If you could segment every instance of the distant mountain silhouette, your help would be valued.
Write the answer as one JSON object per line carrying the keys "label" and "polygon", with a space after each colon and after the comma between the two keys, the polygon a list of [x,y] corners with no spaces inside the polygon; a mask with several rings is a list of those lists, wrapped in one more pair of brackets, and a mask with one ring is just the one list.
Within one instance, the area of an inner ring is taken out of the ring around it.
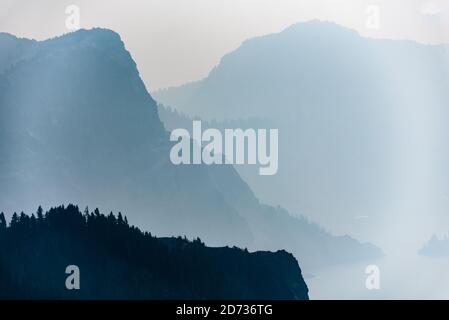
{"label": "distant mountain silhouette", "polygon": [[[369,243],[361,243],[348,236],[333,236],[327,232],[323,228],[301,216],[293,217],[284,209],[279,206],[275,207],[262,204],[254,195],[250,188],[245,184],[228,188],[229,185],[234,185],[232,181],[238,176],[237,171],[230,172],[225,166],[214,170],[214,177],[217,181],[216,186],[222,193],[227,201],[241,212],[249,223],[253,234],[257,240],[263,243],[263,248],[273,250],[280,247],[290,251],[298,256],[303,268],[321,266],[324,257],[326,264],[334,264],[355,262],[363,260],[370,260],[378,258],[383,255],[380,249]],[[168,131],[178,127],[190,127],[193,120],[180,113],[160,105],[158,107],[160,117]],[[256,123],[264,127],[268,123],[266,119],[256,118],[240,120],[229,120],[221,122],[211,121],[202,121],[204,129],[211,127],[223,130],[227,128],[249,128]]]}
{"label": "distant mountain silhouette", "polygon": [[38,42],[16,39],[9,35],[0,34],[0,42],[9,44],[0,48],[3,63],[8,66],[0,75],[0,143],[2,154],[0,161],[0,209],[10,213],[21,210],[30,211],[41,203],[45,208],[61,203],[76,203],[82,206],[90,205],[108,211],[117,210],[127,212],[130,222],[142,228],[151,229],[158,236],[185,235],[190,238],[200,237],[209,245],[236,245],[252,249],[287,250],[293,253],[305,268],[378,257],[381,250],[371,245],[363,245],[348,237],[334,237],[307,221],[291,217],[285,210],[262,205],[232,166],[175,166],[170,162],[169,151],[172,144],[158,116],[156,103],[148,93],[140,77],[136,66],[118,34],[108,30],[94,29],[79,31],[46,41]]}
{"label": "distant mountain silhouette", "polygon": [[[129,225],[122,215],[103,215],[98,211],[81,213],[76,206],[51,208],[45,215],[40,209],[36,215],[14,215],[10,225],[6,226],[4,216],[0,216],[0,299],[177,299],[308,299],[308,291],[297,262],[293,256],[285,251],[252,253],[236,248],[208,248],[198,239],[192,242],[178,238],[160,239]],[[68,275],[65,268],[70,265],[76,265],[80,272],[80,290],[67,290],[65,285]]]}
{"label": "distant mountain silhouette", "polygon": [[[448,134],[447,127],[441,119],[448,119],[447,104],[449,100],[449,45],[424,45],[409,41],[398,41],[364,38],[354,31],[328,22],[312,21],[294,25],[281,32],[247,40],[236,50],[224,56],[217,67],[204,79],[181,86],[153,92],[153,97],[162,104],[188,116],[218,123],[234,120],[241,123],[255,118],[264,120],[266,127],[279,129],[279,169],[277,175],[269,178],[259,176],[251,166],[237,166],[238,172],[260,199],[270,204],[281,204],[293,214],[304,214],[336,233],[348,233],[364,239],[376,240],[390,217],[392,196],[402,185],[396,186],[394,180],[405,162],[414,163],[400,148],[423,149],[430,144],[424,141],[429,127],[447,140]],[[448,162],[443,157],[448,154],[442,152],[433,160],[436,167]],[[262,125],[257,119],[246,126],[256,128]],[[435,139],[435,150],[446,145]],[[418,219],[417,223],[423,227],[425,219]],[[435,176],[435,186],[439,183],[440,176]]]}
{"label": "distant mountain silhouette", "polygon": [[449,257],[449,236],[447,235],[442,237],[433,236],[429,241],[425,243],[423,247],[419,250],[419,254],[426,256],[433,257]]}

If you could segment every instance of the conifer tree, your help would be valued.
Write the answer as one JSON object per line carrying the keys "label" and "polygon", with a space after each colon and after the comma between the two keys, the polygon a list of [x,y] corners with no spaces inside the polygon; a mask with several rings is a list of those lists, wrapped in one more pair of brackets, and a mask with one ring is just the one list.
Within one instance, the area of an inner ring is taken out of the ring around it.
{"label": "conifer tree", "polygon": [[2,231],[6,230],[7,226],[6,220],[3,212],[1,212],[0,215],[0,231]]}

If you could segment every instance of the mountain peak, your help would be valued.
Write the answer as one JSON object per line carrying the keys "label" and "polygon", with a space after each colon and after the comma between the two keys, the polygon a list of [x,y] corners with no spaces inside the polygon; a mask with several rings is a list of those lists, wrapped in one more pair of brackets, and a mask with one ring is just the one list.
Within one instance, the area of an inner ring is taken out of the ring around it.
{"label": "mountain peak", "polygon": [[[91,29],[82,29],[52,38],[40,41],[17,37],[7,33],[0,33],[0,73],[3,72],[20,63],[32,59],[43,59],[44,57],[58,55],[67,62],[70,60],[76,60],[90,57],[90,60],[95,56],[103,60],[107,57],[111,58],[116,66],[121,65],[138,74],[136,65],[126,48],[118,33],[108,29],[97,28]],[[88,61],[84,59],[80,63],[84,64]]]}
{"label": "mountain peak", "polygon": [[22,43],[35,44],[52,44],[61,42],[68,42],[73,41],[78,43],[85,41],[91,41],[100,42],[103,44],[109,44],[113,43],[117,44],[124,45],[119,34],[112,30],[104,28],[93,28],[89,29],[79,29],[79,30],[67,33],[47,39],[39,41],[38,40],[21,37],[5,32],[0,32],[0,52],[4,50],[6,46],[14,44]]}
{"label": "mountain peak", "polygon": [[324,31],[335,32],[336,30],[357,33],[357,32],[352,29],[346,27],[336,23],[332,21],[315,19],[307,21],[299,22],[292,25],[283,30],[283,32],[303,30],[312,31]]}
{"label": "mountain peak", "polygon": [[89,48],[98,49],[104,52],[108,52],[125,51],[129,54],[126,50],[125,46],[119,34],[109,29],[97,28],[90,29],[81,29],[39,42],[40,45],[44,48],[48,48],[53,49],[53,45],[59,48],[69,49],[74,48],[78,49],[83,48]]}
{"label": "mountain peak", "polygon": [[119,34],[112,30],[104,28],[94,28],[90,29],[81,29],[52,38],[42,41],[43,42],[66,41],[86,41],[90,40],[101,41],[105,43],[112,42],[116,42],[123,43]]}

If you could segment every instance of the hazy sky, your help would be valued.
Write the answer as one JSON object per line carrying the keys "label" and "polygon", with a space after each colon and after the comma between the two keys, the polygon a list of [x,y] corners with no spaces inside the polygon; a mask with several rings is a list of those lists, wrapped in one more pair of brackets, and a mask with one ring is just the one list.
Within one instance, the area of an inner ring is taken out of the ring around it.
{"label": "hazy sky", "polygon": [[18,36],[39,39],[44,39],[70,32],[66,27],[66,6],[74,4],[80,8],[80,22],[82,28],[101,27],[113,29],[119,33],[136,61],[142,76],[149,90],[177,85],[204,77],[219,61],[224,54],[237,48],[245,39],[279,31],[297,22],[314,19],[333,21],[357,30],[363,35],[375,37],[402,39],[410,39],[426,43],[449,42],[449,0],[230,0],[74,0],[66,1],[42,0],[36,1],[14,0],[0,0],[0,31],[12,33]]}

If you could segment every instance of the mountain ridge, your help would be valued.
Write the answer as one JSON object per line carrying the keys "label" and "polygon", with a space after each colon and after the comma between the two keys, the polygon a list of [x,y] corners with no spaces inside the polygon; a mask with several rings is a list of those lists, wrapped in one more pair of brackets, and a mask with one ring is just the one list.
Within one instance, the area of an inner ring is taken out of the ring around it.
{"label": "mountain ridge", "polygon": [[[310,26],[312,27],[318,25],[330,27],[334,27],[344,34],[351,34],[361,38],[382,42],[390,42],[395,43],[400,42],[406,44],[424,46],[445,49],[449,47],[449,43],[427,43],[409,39],[396,39],[386,38],[370,37],[362,35],[359,31],[350,28],[331,21],[314,19],[307,21],[294,23],[280,31],[263,35],[256,36],[245,40],[235,49],[223,55],[219,62],[211,69],[207,75],[200,79],[189,81],[183,84],[179,85],[170,86],[152,91],[150,93],[155,96],[162,96],[164,92],[175,89],[181,88],[185,86],[194,85],[208,78],[214,70],[218,68],[224,59],[238,50],[244,45],[262,40],[268,38],[290,33],[294,33],[298,29],[302,29],[306,26]],[[228,120],[237,120],[232,118]],[[193,116],[199,116],[198,114]]]}
{"label": "mountain ridge", "polygon": [[[395,196],[404,190],[404,185],[413,184],[412,177],[422,168],[416,159],[431,161],[443,171],[449,155],[440,152],[431,160],[432,151],[447,145],[447,126],[442,119],[448,119],[445,101],[449,101],[449,46],[445,44],[427,45],[405,40],[387,40],[363,37],[354,31],[335,24],[315,21],[308,23],[300,23],[281,32],[248,40],[237,49],[226,55],[207,77],[198,82],[151,93],[158,103],[191,117],[214,123],[237,123],[256,118],[264,118],[263,127],[257,119],[246,125],[251,128],[274,128],[279,129],[279,169],[277,175],[263,180],[247,166],[236,166],[237,171],[250,186],[259,199],[272,206],[281,205],[294,215],[304,215],[337,234],[350,234],[359,239],[376,243],[382,246],[388,245],[386,238],[394,239],[394,231],[380,239],[378,230],[383,230],[392,215],[407,215],[407,204],[395,205]],[[436,182],[415,192],[428,196],[422,200],[439,218],[447,223],[444,202],[427,193],[446,194],[449,186],[435,170],[431,173]],[[422,218],[418,211],[413,216],[416,227],[421,226],[423,238],[432,229],[431,220]],[[408,163],[416,168],[405,169],[402,163]]]}
{"label": "mountain ridge", "polygon": [[[0,161],[0,185],[5,192],[0,195],[1,210],[9,213],[21,209],[28,211],[40,204],[50,208],[56,203],[73,203],[126,212],[132,223],[142,228],[149,227],[159,236],[176,235],[199,236],[210,245],[232,244],[255,249],[286,249],[293,252],[303,265],[313,266],[344,262],[348,257],[342,252],[351,252],[350,259],[379,257],[378,247],[367,250],[356,241],[345,243],[338,241],[323,232],[289,216],[287,212],[270,207],[262,207],[247,185],[230,166],[174,166],[169,159],[170,142],[159,118],[156,104],[141,80],[135,62],[116,33],[101,30],[76,32],[47,42],[40,48],[32,48],[27,57],[7,72],[0,75],[0,86],[8,86],[8,90],[0,90],[0,143],[5,155]],[[299,237],[293,227],[285,238],[281,230],[293,221],[300,230],[310,230]],[[265,234],[274,220],[278,222],[277,232],[270,231],[270,239]],[[241,194],[231,193],[235,189],[242,190]]]}

